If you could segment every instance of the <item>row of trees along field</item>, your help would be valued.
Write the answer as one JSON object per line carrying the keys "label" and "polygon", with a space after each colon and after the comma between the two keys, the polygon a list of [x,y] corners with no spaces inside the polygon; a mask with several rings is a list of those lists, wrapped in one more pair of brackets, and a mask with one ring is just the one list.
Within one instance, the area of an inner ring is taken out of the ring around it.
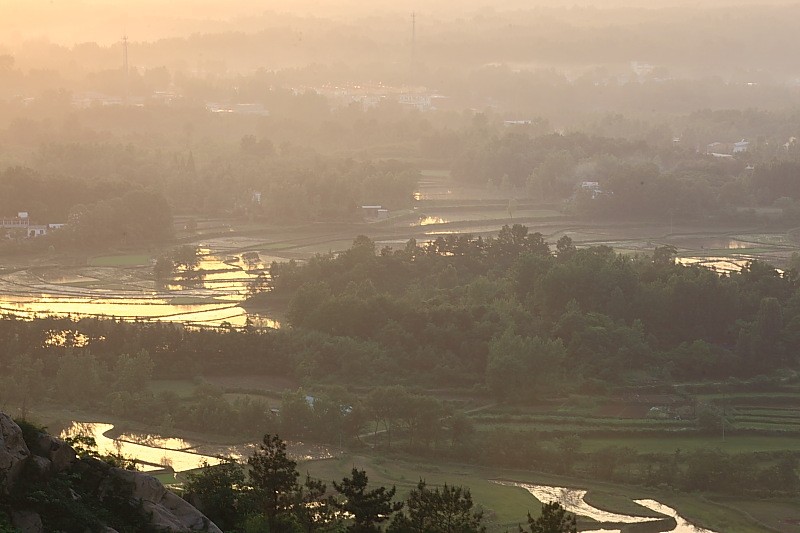
{"label": "row of trees along field", "polygon": [[[158,375],[180,376],[186,373],[265,372],[321,382],[348,384],[379,384],[389,377],[400,384],[442,387],[486,387],[499,398],[521,403],[558,391],[579,389],[597,382],[612,384],[749,377],[796,367],[800,335],[800,298],[797,274],[792,268],[782,273],[756,260],[738,272],[724,275],[702,267],[675,264],[671,248],[657,248],[652,256],[623,256],[604,246],[576,249],[565,236],[552,251],[541,235],[517,225],[503,228],[495,239],[452,234],[421,246],[412,241],[403,248],[378,250],[370,239],[360,236],[351,248],[339,254],[318,255],[303,265],[291,262],[271,266],[273,290],[256,298],[288,298],[287,318],[292,327],[269,332],[180,330],[164,325],[137,325],[87,319],[79,321],[81,332],[91,338],[91,352],[104,366],[113,367],[119,354],[147,351]],[[74,329],[54,321],[27,322],[10,319],[0,322],[4,365],[23,353],[44,361],[46,377],[55,375],[59,360],[45,354],[81,348],[42,345],[47,330]]]}
{"label": "row of trees along field", "polygon": [[[52,246],[62,250],[165,243],[171,239],[173,230],[172,215],[173,211],[207,214],[240,214],[279,224],[300,222],[357,220],[361,216],[357,207],[363,203],[376,203],[394,208],[408,205],[418,175],[406,165],[392,162],[358,163],[352,160],[324,159],[316,157],[278,157],[267,159],[232,158],[227,162],[217,161],[198,174],[192,163],[178,162],[162,155],[126,149],[130,165],[118,165],[113,153],[118,147],[92,150],[92,157],[83,157],[84,151],[79,149],[60,151],[70,153],[83,168],[69,172],[70,158],[61,155],[62,172],[58,174],[42,174],[27,168],[16,167],[0,172],[0,213],[10,217],[24,210],[36,224],[67,223],[66,228],[26,244],[39,250]],[[84,168],[94,160],[103,163],[95,170]],[[5,243],[11,249],[22,249],[22,242]]]}
{"label": "row of trees along field", "polygon": [[[400,533],[480,533],[486,531],[482,510],[475,508],[469,489],[456,486],[429,487],[422,479],[405,501],[395,501],[396,488],[369,487],[366,471],[353,467],[351,476],[332,482],[332,492],[323,481],[308,476],[301,484],[296,462],[287,457],[285,442],[275,435],[265,435],[255,452],[247,460],[248,470],[232,460],[192,475],[185,487],[185,498],[199,506],[202,511],[225,531],[316,532],[371,533],[385,530]],[[564,516],[563,510],[556,504],[544,508],[540,518],[530,518],[531,529],[555,516]],[[565,521],[566,527],[553,533],[575,531],[573,518]]]}

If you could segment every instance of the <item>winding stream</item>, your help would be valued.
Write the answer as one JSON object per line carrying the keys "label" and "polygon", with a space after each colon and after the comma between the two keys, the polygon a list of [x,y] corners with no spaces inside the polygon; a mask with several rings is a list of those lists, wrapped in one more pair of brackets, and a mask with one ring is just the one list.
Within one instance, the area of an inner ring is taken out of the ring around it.
{"label": "winding stream", "polygon": [[180,472],[200,468],[205,461],[210,465],[215,465],[221,463],[217,457],[191,452],[192,445],[180,439],[165,439],[157,437],[152,437],[140,443],[133,442],[124,436],[115,440],[105,435],[115,427],[111,424],[103,423],[91,423],[73,422],[70,427],[61,432],[61,438],[73,437],[79,435],[89,436],[95,438],[98,453],[103,454],[119,453],[124,456],[136,459],[140,470],[147,471],[159,470],[166,467],[170,467],[176,472]]}
{"label": "winding stream", "polygon": [[[593,519],[601,523],[632,524],[658,521],[659,518],[620,514],[602,510],[592,506],[585,501],[586,490],[497,480],[491,482],[501,485],[523,488],[541,502],[558,501],[566,511]],[[647,499],[634,500],[635,503],[664,515],[675,519],[677,523],[676,527],[664,533],[716,533],[716,532],[695,526],[690,523],[680,516],[677,511],[655,500]],[[620,529],[595,529],[581,533],[621,533]]]}

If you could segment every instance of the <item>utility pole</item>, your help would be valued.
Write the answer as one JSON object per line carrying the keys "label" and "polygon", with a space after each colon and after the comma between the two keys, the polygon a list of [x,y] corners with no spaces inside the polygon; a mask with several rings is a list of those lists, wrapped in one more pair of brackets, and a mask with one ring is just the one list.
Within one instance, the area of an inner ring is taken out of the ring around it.
{"label": "utility pole", "polygon": [[413,11],[411,16],[412,20],[412,36],[411,45],[412,51],[411,49],[412,69],[416,63],[416,15]]}
{"label": "utility pole", "polygon": [[129,97],[129,74],[128,51],[128,38],[125,34],[122,39],[123,57],[123,65],[124,87],[124,102],[127,106]]}

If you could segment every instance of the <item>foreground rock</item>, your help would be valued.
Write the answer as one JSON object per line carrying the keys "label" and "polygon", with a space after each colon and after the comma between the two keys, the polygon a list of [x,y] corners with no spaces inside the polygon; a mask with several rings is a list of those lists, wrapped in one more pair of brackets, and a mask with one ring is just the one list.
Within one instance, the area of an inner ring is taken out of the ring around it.
{"label": "foreground rock", "polygon": [[156,528],[168,531],[196,531],[221,532],[211,521],[185,500],[165,488],[161,482],[153,477],[142,473],[114,468],[110,474],[133,485],[132,497],[142,502],[145,512],[151,515],[151,522]]}
{"label": "foreground rock", "polygon": [[0,495],[8,495],[21,473],[30,454],[19,427],[9,416],[4,413],[0,412]]}
{"label": "foreground rock", "polygon": [[[6,414],[0,412],[0,502],[10,502],[0,506],[0,525],[6,520],[23,533],[39,533],[50,530],[77,530],[114,532],[122,526],[134,526],[133,530],[187,533],[198,531],[213,533],[222,533],[220,529],[189,503],[165,488],[157,479],[143,473],[116,468],[105,462],[93,457],[79,457],[75,450],[62,440],[30,428],[25,432]],[[48,495],[47,502],[31,495],[43,493]]]}

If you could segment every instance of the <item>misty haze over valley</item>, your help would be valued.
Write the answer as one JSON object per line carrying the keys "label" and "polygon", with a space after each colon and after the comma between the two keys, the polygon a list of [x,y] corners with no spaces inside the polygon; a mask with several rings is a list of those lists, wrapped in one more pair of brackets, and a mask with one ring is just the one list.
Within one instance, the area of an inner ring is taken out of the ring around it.
{"label": "misty haze over valley", "polygon": [[390,2],[233,0],[0,0],[0,533],[197,531],[246,533],[699,532],[704,533],[797,532],[800,519],[800,66],[794,51],[800,28],[800,4],[791,1],[575,0]]}

